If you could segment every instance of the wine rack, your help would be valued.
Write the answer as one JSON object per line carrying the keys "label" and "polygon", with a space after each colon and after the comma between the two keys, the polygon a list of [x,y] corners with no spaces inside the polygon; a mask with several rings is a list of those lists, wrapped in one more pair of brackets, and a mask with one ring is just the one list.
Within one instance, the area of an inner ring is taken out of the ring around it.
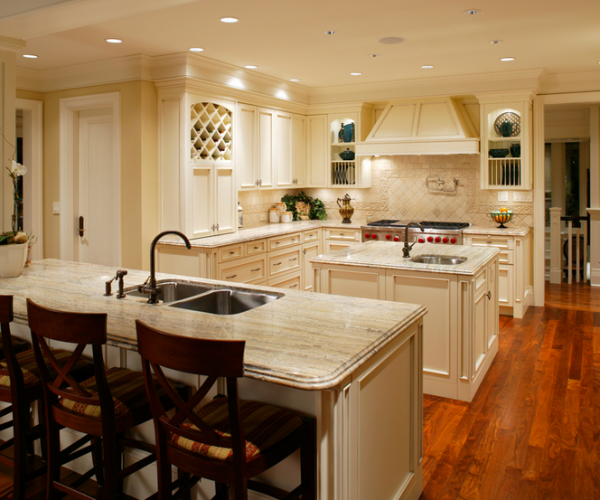
{"label": "wine rack", "polygon": [[191,105],[191,135],[190,139],[191,143],[190,157],[191,161],[231,161],[233,148],[232,139],[232,112],[224,106],[212,103],[203,102]]}

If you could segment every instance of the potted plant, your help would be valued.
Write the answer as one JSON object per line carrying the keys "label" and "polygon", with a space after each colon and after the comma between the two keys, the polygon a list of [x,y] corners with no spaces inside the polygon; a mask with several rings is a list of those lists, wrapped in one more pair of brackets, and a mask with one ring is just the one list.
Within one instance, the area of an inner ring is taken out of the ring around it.
{"label": "potted plant", "polygon": [[22,203],[22,199],[19,195],[18,186],[18,178],[27,172],[27,168],[12,159],[11,167],[6,167],[13,182],[13,197],[14,199],[12,221],[12,230],[0,234],[0,278],[16,277],[20,276],[26,263],[30,244],[34,243],[34,239],[25,233],[18,230],[18,208]]}

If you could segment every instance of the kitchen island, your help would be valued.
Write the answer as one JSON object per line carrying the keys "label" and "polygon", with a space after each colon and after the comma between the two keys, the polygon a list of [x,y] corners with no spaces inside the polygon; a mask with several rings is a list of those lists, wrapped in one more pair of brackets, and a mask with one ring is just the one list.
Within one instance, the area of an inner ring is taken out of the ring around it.
{"label": "kitchen island", "polygon": [[[139,319],[152,326],[178,335],[246,341],[245,378],[240,390],[242,397],[260,399],[318,418],[318,497],[322,500],[418,499],[422,490],[422,329],[425,308],[417,305],[286,291],[261,286],[245,285],[236,289],[280,294],[279,299],[239,314],[223,316],[173,308],[166,305],[148,305],[143,298],[130,296],[120,300],[114,296],[103,296],[106,281],[114,276],[115,268],[53,260],[36,261],[18,278],[0,280],[0,293],[15,296],[15,322],[26,324],[26,297],[49,308],[82,312],[107,312],[109,343],[130,353],[120,357],[121,363],[138,369],[134,320]],[[298,468],[282,462],[275,477],[268,477],[277,486],[292,488]],[[148,273],[130,270],[125,279],[126,288],[144,282]],[[129,481],[127,493],[138,498],[146,494],[135,490],[149,480]],[[230,287],[231,283],[208,280],[192,280],[216,288]],[[157,279],[188,280],[184,277],[158,274]],[[113,361],[120,358],[110,352],[108,358]],[[200,485],[212,491],[208,480]]]}
{"label": "kitchen island", "polygon": [[[457,245],[415,244],[411,252],[411,258],[403,258],[402,245],[371,241],[311,259],[315,275],[316,291],[323,293],[401,302],[413,302],[423,304],[429,311],[424,320],[424,393],[466,401],[472,400],[498,350],[499,309],[498,304],[498,249]],[[453,265],[414,262],[413,258],[426,256],[449,256],[465,260]],[[375,321],[376,311],[368,316]]]}

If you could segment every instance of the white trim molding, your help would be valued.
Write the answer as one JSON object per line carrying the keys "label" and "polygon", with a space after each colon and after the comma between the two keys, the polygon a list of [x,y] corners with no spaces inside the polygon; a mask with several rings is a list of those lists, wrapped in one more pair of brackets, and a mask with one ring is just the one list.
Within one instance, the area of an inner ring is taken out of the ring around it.
{"label": "white trim molding", "polygon": [[[60,104],[59,170],[60,174],[60,199],[61,209],[60,232],[60,259],[65,260],[74,260],[74,244],[76,236],[76,227],[73,203],[74,199],[73,194],[75,188],[73,180],[73,170],[76,161],[74,147],[75,125],[78,111],[105,108],[110,108],[112,113],[113,127],[113,139],[115,146],[115,150],[112,168],[113,181],[119,193],[121,193],[121,129],[120,92],[114,92],[87,96],[61,99]],[[115,213],[119,215],[114,222],[116,226],[114,232],[115,244],[118,248],[118,261],[115,265],[120,266],[122,252],[121,243],[121,198],[119,194]]]}
{"label": "white trim molding", "polygon": [[600,286],[600,208],[588,208],[587,211],[590,216],[590,275],[590,284],[593,286]]}

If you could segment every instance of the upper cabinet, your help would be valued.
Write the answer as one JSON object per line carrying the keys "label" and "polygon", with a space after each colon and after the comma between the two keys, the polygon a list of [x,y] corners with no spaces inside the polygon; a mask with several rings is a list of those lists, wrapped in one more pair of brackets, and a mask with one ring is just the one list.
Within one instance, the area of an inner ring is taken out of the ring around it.
{"label": "upper cabinet", "polygon": [[330,150],[329,187],[350,187],[371,188],[370,159],[356,156],[356,143],[361,141],[361,123],[359,112],[348,112],[328,116],[328,130]]}
{"label": "upper cabinet", "polygon": [[532,99],[530,95],[516,96],[496,95],[478,96],[480,102],[481,130],[481,189],[518,190],[530,190],[532,186]]}
{"label": "upper cabinet", "polygon": [[244,104],[238,104],[237,108],[239,119],[237,129],[236,158],[238,158],[238,186],[240,190],[300,187],[304,183],[306,164],[306,126],[305,117],[277,110],[262,108]]}
{"label": "upper cabinet", "polygon": [[306,187],[324,187],[328,185],[329,173],[328,163],[329,137],[329,132],[328,119],[327,115],[314,115],[306,117],[306,142],[307,146],[306,151]]}

